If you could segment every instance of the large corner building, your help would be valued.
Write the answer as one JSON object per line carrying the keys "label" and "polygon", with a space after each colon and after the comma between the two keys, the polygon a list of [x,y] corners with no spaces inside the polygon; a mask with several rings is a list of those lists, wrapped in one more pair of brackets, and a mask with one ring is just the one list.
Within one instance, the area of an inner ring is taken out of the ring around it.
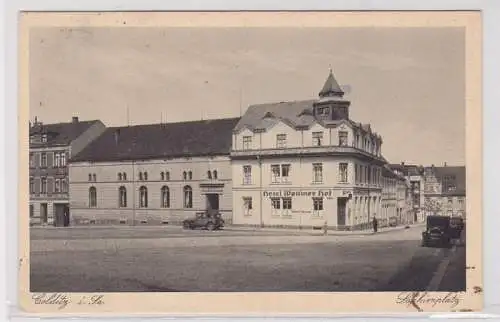
{"label": "large corner building", "polygon": [[[283,227],[292,226],[313,227],[326,225],[333,229],[356,229],[368,227],[373,217],[386,222],[397,213],[396,184],[394,173],[384,166],[388,164],[382,155],[382,138],[369,125],[356,122],[350,118],[350,102],[344,98],[344,94],[331,71],[317,99],[256,105],[250,106],[234,129],[231,155],[232,163],[234,224]],[[385,195],[395,197],[393,202],[383,200]],[[387,188],[390,193],[381,193]]]}

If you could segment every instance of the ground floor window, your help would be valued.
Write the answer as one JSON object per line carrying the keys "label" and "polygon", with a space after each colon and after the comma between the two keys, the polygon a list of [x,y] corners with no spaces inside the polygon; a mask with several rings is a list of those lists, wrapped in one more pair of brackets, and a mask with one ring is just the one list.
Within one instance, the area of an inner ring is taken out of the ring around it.
{"label": "ground floor window", "polygon": [[90,187],[89,190],[89,207],[97,207],[97,192],[95,187]]}
{"label": "ground floor window", "polygon": [[192,208],[192,188],[189,186],[185,186],[183,190],[184,190],[184,208]]}
{"label": "ground floor window", "polygon": [[119,207],[127,207],[127,192],[125,187],[123,186],[122,185],[119,189]]}
{"label": "ground floor window", "polygon": [[288,210],[292,209],[292,198],[283,198],[283,209]]}
{"label": "ground floor window", "polygon": [[318,197],[314,197],[316,198],[313,198],[313,208],[315,211],[319,211],[323,210],[323,198]]}
{"label": "ground floor window", "polygon": [[252,198],[250,197],[243,197],[243,201],[244,215],[250,215],[251,213],[252,207],[253,209]]}

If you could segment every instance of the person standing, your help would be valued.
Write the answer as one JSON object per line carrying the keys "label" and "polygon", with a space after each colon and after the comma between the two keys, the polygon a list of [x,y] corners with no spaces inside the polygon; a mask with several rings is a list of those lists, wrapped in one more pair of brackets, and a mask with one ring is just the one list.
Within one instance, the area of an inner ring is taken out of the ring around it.
{"label": "person standing", "polygon": [[373,227],[374,233],[377,233],[378,229],[378,219],[377,221],[376,217],[373,217],[372,223]]}

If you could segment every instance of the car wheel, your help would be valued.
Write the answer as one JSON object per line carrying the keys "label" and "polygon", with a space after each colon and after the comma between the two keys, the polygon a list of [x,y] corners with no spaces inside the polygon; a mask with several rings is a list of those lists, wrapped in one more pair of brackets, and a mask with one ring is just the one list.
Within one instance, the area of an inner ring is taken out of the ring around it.
{"label": "car wheel", "polygon": [[215,225],[212,223],[208,223],[206,228],[210,231],[213,231],[215,229]]}

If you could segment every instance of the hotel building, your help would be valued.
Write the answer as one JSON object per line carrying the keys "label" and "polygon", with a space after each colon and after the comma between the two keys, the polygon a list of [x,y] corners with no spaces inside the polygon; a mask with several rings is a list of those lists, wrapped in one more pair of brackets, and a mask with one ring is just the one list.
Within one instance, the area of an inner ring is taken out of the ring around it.
{"label": "hotel building", "polygon": [[29,189],[30,197],[29,212],[31,225],[44,225],[65,226],[69,225],[69,194],[68,159],[77,154],[100,135],[105,129],[105,125],[100,121],[80,121],[74,116],[71,122],[51,124],[44,124],[35,118],[35,123],[30,122],[29,137],[29,171],[30,175]]}
{"label": "hotel building", "polygon": [[70,167],[70,202],[73,224],[179,224],[185,219],[207,209],[220,211],[227,223],[231,224],[232,214],[232,190],[230,157],[232,131],[240,118],[118,127],[109,128],[97,139],[71,160]]}
{"label": "hotel building", "polygon": [[[374,132],[369,124],[362,124],[351,120],[349,116],[350,102],[344,98],[344,94],[331,71],[317,99],[254,105],[249,107],[234,129],[231,155],[233,187],[233,223],[237,225],[315,227],[327,225],[330,229],[358,229],[370,227],[373,216],[379,217],[382,213],[383,171],[391,171],[385,167],[387,163],[382,154],[382,137]],[[395,186],[395,181],[389,184]]]}

